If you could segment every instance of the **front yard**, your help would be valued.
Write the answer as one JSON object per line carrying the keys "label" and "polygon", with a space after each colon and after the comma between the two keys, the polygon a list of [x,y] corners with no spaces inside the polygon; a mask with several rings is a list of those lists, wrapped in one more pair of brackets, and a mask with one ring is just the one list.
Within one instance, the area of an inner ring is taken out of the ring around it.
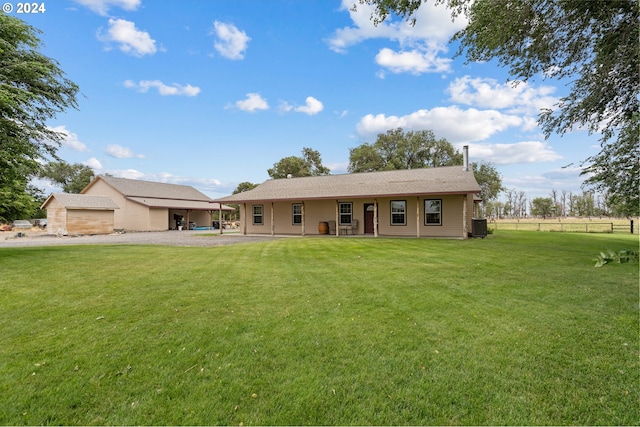
{"label": "front yard", "polygon": [[640,399],[638,263],[613,264],[594,269],[594,259],[601,250],[638,249],[637,235],[572,234],[499,231],[483,240],[293,238],[223,247],[195,248],[152,246],[85,246],[0,249],[0,326],[3,336],[0,348],[0,424],[101,424],[350,425],[535,424],[636,425],[640,423]]}

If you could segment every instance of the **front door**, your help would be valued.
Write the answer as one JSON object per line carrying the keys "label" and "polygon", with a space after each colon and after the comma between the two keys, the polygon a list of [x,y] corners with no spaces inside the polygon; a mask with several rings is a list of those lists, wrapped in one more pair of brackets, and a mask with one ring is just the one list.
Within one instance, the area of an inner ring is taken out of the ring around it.
{"label": "front door", "polygon": [[364,234],[374,234],[374,204],[364,204]]}

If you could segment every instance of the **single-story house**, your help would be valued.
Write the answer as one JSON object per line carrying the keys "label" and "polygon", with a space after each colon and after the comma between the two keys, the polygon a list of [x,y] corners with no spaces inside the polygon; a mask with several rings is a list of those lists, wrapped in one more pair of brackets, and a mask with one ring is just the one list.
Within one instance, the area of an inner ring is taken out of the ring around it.
{"label": "single-story house", "polygon": [[47,210],[47,228],[51,234],[109,234],[114,232],[114,212],[120,208],[108,196],[78,194],[54,193],[49,196],[41,207]]}
{"label": "single-story house", "polygon": [[112,200],[119,208],[114,214],[114,228],[130,231],[162,231],[172,229],[180,229],[190,227],[212,227],[213,211],[226,212],[236,210],[216,202],[201,192],[190,186],[121,178],[99,175],[80,192],[85,195],[105,196]]}
{"label": "single-story house", "polygon": [[369,234],[376,236],[438,237],[466,239],[472,230],[472,220],[474,209],[474,196],[481,190],[469,166],[456,166],[319,176],[268,180],[251,190],[216,200],[221,203],[240,204],[241,229],[244,234],[280,234],[284,235],[343,234]]}

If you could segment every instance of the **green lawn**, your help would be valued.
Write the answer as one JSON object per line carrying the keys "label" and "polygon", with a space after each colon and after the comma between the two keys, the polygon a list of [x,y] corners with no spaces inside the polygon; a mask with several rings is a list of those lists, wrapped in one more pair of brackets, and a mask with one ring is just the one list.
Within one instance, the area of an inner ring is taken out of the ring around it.
{"label": "green lawn", "polygon": [[0,249],[0,424],[123,424],[328,425],[525,424],[636,425],[640,423],[639,275],[637,263],[607,265],[596,269],[592,260],[603,249],[638,248],[638,236],[518,232],[498,232],[483,240],[452,241],[423,239],[293,238],[223,247],[197,248],[138,246],[86,246]]}

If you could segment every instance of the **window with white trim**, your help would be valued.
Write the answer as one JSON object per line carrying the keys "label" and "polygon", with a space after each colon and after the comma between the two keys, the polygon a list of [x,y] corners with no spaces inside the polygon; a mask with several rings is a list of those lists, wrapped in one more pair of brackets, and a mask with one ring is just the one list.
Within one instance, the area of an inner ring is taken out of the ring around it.
{"label": "window with white trim", "polygon": [[352,225],[353,206],[351,202],[339,203],[339,225]]}
{"label": "window with white trim", "polygon": [[254,205],[252,206],[253,220],[253,224],[256,225],[263,225],[264,223],[264,209],[263,205]]}
{"label": "window with white trim", "polygon": [[395,201],[391,201],[391,225],[406,225],[406,200],[397,200]]}
{"label": "window with white trim", "polygon": [[425,225],[442,225],[442,199],[427,199],[424,201],[425,211]]}
{"label": "window with white trim", "polygon": [[297,203],[292,205],[292,224],[295,225],[301,225],[302,223],[302,205],[301,203]]}

